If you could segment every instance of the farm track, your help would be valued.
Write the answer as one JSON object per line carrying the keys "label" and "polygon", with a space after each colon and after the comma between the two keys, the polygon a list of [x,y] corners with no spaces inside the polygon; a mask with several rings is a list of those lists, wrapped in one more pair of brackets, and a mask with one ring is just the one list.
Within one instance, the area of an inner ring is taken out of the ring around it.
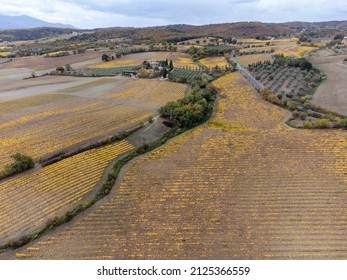
{"label": "farm track", "polygon": [[[82,216],[63,229],[30,244],[26,247],[1,255],[5,258],[15,258],[16,252],[20,258],[37,259],[347,259],[346,189],[347,185],[347,134],[343,131],[320,131],[287,129],[281,124],[286,111],[258,99],[239,73],[233,73],[218,80],[213,84],[221,89],[218,108],[211,122],[175,139],[165,146],[135,161],[126,172],[117,193],[87,215]],[[30,246],[38,249],[31,252]]]}

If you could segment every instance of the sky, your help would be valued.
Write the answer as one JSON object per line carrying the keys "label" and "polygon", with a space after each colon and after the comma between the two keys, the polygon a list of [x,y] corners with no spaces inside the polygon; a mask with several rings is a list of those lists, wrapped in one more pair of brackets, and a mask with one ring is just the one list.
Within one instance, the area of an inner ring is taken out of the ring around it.
{"label": "sky", "polygon": [[168,0],[164,1],[154,0],[141,1],[137,0],[56,0],[0,0],[1,7],[0,14],[13,16],[26,15],[50,22],[70,24],[78,28],[89,29],[95,28],[120,26],[129,27],[159,26],[173,24],[187,24],[200,25],[214,23],[221,23],[245,21],[277,22],[296,21],[312,21],[347,20],[347,0],[223,0]]}

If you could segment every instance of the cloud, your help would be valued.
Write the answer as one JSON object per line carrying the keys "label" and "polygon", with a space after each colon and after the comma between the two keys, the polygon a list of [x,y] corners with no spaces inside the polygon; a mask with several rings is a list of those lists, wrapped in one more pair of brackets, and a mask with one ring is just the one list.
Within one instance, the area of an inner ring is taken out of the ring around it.
{"label": "cloud", "polygon": [[326,0],[316,0],[314,3],[310,0],[199,0],[177,0],[173,1],[151,0],[144,1],[136,0],[104,0],[100,1],[90,0],[16,0],[1,0],[1,14],[20,15],[24,14],[48,21],[66,23],[85,28],[120,26],[144,26],[163,25],[180,23],[191,24],[201,24],[246,21],[280,22],[297,20],[306,21],[341,20],[346,20],[347,3],[345,0],[337,0],[333,2]]}

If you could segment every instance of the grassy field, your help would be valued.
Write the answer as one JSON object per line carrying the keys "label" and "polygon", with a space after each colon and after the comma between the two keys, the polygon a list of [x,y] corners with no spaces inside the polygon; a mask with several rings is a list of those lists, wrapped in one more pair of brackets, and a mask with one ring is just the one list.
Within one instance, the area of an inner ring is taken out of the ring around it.
{"label": "grassy field", "polygon": [[345,174],[347,135],[344,131],[320,131],[288,129],[281,123],[287,111],[257,99],[253,91],[239,73],[232,73],[214,82],[215,86],[221,89],[218,109],[213,119],[207,124],[173,140],[167,145],[148,155],[138,159],[129,167],[117,192],[106,202],[84,217],[79,218],[70,225],[23,248],[11,253],[10,259],[17,257],[32,259],[343,259],[347,258],[346,197],[345,191],[347,183]]}

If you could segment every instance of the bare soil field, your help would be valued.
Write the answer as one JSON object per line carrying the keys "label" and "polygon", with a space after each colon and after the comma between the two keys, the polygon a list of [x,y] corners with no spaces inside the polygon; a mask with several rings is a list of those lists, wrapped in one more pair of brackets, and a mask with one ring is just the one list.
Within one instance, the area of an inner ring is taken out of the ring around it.
{"label": "bare soil field", "polygon": [[347,65],[342,63],[344,58],[346,58],[346,55],[337,55],[333,56],[311,56],[310,61],[317,67],[325,72],[328,78],[319,86],[314,95],[312,101],[319,106],[324,107],[341,114],[347,116]]}
{"label": "bare soil field", "polygon": [[217,112],[210,122],[173,140],[167,145],[147,155],[137,159],[130,165],[112,195],[69,224],[65,225],[56,231],[22,248],[0,255],[2,259],[25,258],[30,259],[347,259],[346,193],[347,181],[345,173],[347,162],[347,131],[298,130],[285,128],[282,123],[286,111],[257,98],[253,91],[239,73],[233,73],[213,82],[221,90]]}
{"label": "bare soil field", "polygon": [[[15,91],[15,90],[27,88],[35,86],[50,85],[60,84],[65,83],[74,82],[79,80],[75,78],[70,76],[45,76],[33,78],[17,80],[15,83],[12,81],[4,81],[3,76],[0,79],[1,82],[0,87],[0,92],[2,93],[6,91]],[[10,70],[1,70],[0,73],[9,73]],[[15,73],[11,75],[12,77],[16,75],[16,73]]]}
{"label": "bare soil field", "polygon": [[[0,74],[2,72],[13,73],[11,77],[14,79],[11,81],[6,80],[6,74],[5,77],[5,82],[2,76],[0,79],[1,82],[0,87],[0,102],[12,100],[25,97],[37,95],[44,93],[54,92],[65,88],[79,85],[84,84],[88,82],[94,80],[89,78],[81,79],[75,77],[63,76],[48,76],[26,79],[23,80],[21,77],[21,71],[4,70],[0,70]],[[19,80],[14,80],[17,78]]]}

